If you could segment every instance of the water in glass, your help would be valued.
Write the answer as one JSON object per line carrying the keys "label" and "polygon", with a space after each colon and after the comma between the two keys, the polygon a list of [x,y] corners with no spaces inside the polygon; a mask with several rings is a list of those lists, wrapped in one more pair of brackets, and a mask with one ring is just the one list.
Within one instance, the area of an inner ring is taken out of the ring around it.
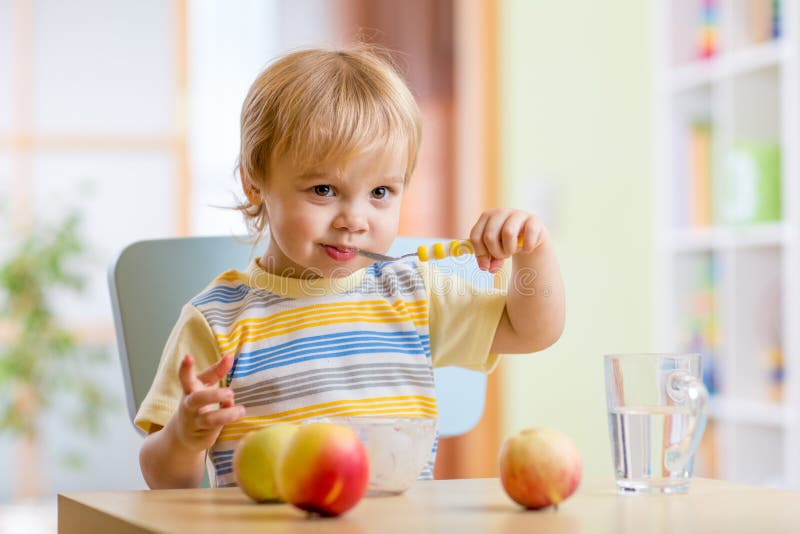
{"label": "water in glass", "polygon": [[622,492],[631,492],[682,493],[688,489],[692,466],[692,461],[680,466],[668,466],[669,462],[665,461],[670,447],[676,446],[686,434],[691,416],[691,410],[678,406],[648,406],[644,407],[617,407],[609,413],[609,428],[614,458],[617,484]]}

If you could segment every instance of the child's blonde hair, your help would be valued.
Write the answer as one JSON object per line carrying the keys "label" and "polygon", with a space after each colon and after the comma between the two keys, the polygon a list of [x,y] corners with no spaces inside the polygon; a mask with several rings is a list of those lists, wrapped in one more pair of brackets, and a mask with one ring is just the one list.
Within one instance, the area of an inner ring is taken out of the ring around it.
{"label": "child's blonde hair", "polygon": [[[421,138],[421,125],[419,109],[410,91],[385,55],[373,47],[363,45],[350,49],[333,51],[317,49],[303,50],[286,55],[272,64],[257,77],[246,96],[241,113],[241,141],[239,167],[244,188],[255,188],[255,198],[269,183],[270,164],[273,157],[289,157],[295,165],[306,170],[344,161],[361,151],[380,145],[393,146],[399,142],[407,142],[407,164],[404,180],[408,182],[415,165]],[[243,212],[249,228],[258,237],[264,232],[268,222],[263,204],[248,199],[237,207]]]}

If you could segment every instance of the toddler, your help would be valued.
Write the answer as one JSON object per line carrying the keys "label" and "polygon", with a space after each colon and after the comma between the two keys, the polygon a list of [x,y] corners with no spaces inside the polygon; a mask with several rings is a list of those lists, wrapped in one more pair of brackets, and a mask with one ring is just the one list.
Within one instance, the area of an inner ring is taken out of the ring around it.
{"label": "toddler", "polygon": [[[492,209],[482,213],[469,234],[480,269],[496,273],[506,259],[513,258],[508,290],[452,290],[464,284],[438,284],[435,265],[411,260],[377,264],[353,252],[352,247],[384,254],[396,237],[401,203],[415,165],[421,137],[420,114],[412,94],[390,64],[372,50],[363,47],[338,51],[308,50],[287,54],[263,71],[252,85],[242,107],[239,170],[245,198],[240,208],[256,237],[269,233],[267,251],[244,270],[223,272],[183,308],[164,350],[156,376],[135,420],[147,433],[139,460],[145,480],[151,488],[197,487],[207,466],[214,487],[236,485],[231,458],[238,442],[250,431],[281,421],[298,422],[317,417],[364,415],[437,418],[432,367],[454,365],[490,373],[502,353],[532,353],[557,341],[564,326],[564,291],[549,233],[536,216],[513,209]],[[431,477],[432,457],[422,477]]]}

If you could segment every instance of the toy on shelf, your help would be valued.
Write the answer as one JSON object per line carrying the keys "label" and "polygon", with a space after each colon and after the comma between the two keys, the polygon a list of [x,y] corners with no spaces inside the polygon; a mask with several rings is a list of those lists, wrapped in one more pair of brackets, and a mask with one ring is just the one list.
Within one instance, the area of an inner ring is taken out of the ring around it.
{"label": "toy on shelf", "polygon": [[781,217],[781,154],[778,144],[753,141],[739,141],[732,146],[724,162],[725,176],[720,192],[719,207],[720,224],[749,224],[778,221]]}

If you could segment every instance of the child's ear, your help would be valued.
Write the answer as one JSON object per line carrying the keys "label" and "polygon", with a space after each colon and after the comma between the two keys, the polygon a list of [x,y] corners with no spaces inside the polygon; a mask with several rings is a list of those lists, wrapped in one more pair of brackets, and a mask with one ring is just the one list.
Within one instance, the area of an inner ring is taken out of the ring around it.
{"label": "child's ear", "polygon": [[262,203],[261,193],[259,190],[244,173],[243,167],[241,164],[239,168],[241,182],[244,192],[250,203],[254,205],[258,205]]}

